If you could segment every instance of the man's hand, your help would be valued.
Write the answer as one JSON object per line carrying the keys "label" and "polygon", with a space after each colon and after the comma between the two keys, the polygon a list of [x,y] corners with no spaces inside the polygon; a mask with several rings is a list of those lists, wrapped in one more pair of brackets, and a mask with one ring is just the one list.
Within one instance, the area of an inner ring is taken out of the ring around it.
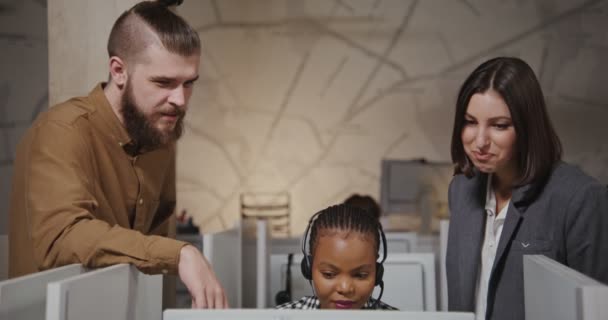
{"label": "man's hand", "polygon": [[209,263],[195,247],[191,245],[186,245],[181,249],[180,254],[178,268],[179,277],[189,290],[192,298],[192,308],[202,308],[217,309],[228,308],[228,303],[223,288],[217,279]]}

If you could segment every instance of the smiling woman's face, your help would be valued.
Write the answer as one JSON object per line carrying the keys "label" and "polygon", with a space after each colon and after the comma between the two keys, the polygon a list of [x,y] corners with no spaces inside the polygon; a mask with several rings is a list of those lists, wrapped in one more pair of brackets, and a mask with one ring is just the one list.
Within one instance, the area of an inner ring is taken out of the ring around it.
{"label": "smiling woman's face", "polygon": [[516,133],[508,106],[497,92],[493,90],[488,90],[487,92],[474,94],[471,98],[466,112],[464,125],[461,138],[466,154],[472,162],[481,172],[488,173],[496,173],[500,175],[512,175],[516,174],[516,161],[515,157],[516,147]]}
{"label": "smiling woman's face", "polygon": [[319,299],[321,309],[361,309],[372,294],[375,285],[376,263],[377,254],[375,240],[371,234],[363,234],[359,232],[334,229],[323,229],[319,231],[313,254],[312,277],[316,295]]}

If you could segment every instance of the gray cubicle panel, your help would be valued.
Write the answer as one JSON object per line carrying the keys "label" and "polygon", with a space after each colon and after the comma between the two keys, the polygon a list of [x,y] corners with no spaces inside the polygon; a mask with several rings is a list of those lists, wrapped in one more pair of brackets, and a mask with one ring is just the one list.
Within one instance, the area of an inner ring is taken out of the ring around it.
{"label": "gray cubicle panel", "polygon": [[8,259],[9,255],[8,250],[8,235],[2,234],[0,234],[0,281],[4,280],[8,278]]}
{"label": "gray cubicle panel", "polygon": [[83,273],[86,270],[79,264],[73,264],[37,273],[0,282],[0,319],[43,319],[45,316],[45,312],[47,293],[47,284],[51,282],[63,279]]}
{"label": "gray cubicle panel", "polygon": [[243,263],[242,254],[242,231],[240,223],[236,224],[235,228],[212,234],[205,234],[203,238],[203,253],[211,265],[218,279],[224,288],[229,304],[231,308],[242,308],[242,287],[243,289],[242,274]]}
{"label": "gray cubicle panel", "polygon": [[270,250],[271,254],[284,254],[286,255],[290,253],[297,253],[301,252],[301,237],[291,237],[289,238],[272,238],[270,241]]}
{"label": "gray cubicle panel", "polygon": [[143,274],[132,265],[120,264],[105,268],[90,271],[87,273],[48,284],[47,292],[46,320],[82,319],[94,320],[98,319],[129,320],[162,320],[162,275],[156,275],[152,276]]}
{"label": "gray cubicle panel", "polygon": [[524,279],[525,313],[527,319],[542,320],[567,320],[578,319],[582,320],[595,319],[608,319],[606,304],[608,300],[607,286],[587,276],[544,256],[538,255],[528,255],[523,257]]}
{"label": "gray cubicle panel", "polygon": [[413,252],[415,247],[416,247],[418,236],[415,232],[397,232],[392,231],[388,232],[385,232],[387,243],[387,249],[389,253],[409,253]]}
{"label": "gray cubicle panel", "polygon": [[439,289],[440,306],[439,310],[444,311],[448,310],[447,280],[446,267],[446,259],[448,238],[449,226],[449,220],[440,220],[440,233],[439,240],[440,244],[439,257],[439,280],[440,284]]}
{"label": "gray cubicle panel", "polygon": [[579,289],[578,299],[581,307],[582,319],[585,320],[604,320],[608,319],[608,286],[602,285],[604,286],[585,286]]}
{"label": "gray cubicle panel", "polygon": [[[384,264],[384,277],[385,289],[381,300],[401,310],[416,311],[435,311],[437,307],[436,301],[435,262],[434,254],[426,253],[417,254],[405,253],[390,253]],[[272,298],[278,292],[285,289],[288,259],[287,255],[281,254],[271,254],[270,287]],[[302,276],[300,269],[300,262],[303,256],[302,254],[295,254],[291,266],[291,276],[292,301],[313,293],[309,281]],[[380,288],[376,287],[372,296],[378,297]],[[275,305],[272,299],[271,307]]]}
{"label": "gray cubicle panel", "polygon": [[270,307],[270,295],[269,291],[270,279],[270,243],[271,233],[270,226],[266,220],[257,220],[257,244],[256,251],[257,257],[256,261],[257,265],[256,270],[257,281],[256,286],[256,306],[258,309]]}
{"label": "gray cubicle panel", "polygon": [[[384,264],[384,278],[385,288],[382,300],[387,303],[393,305],[401,310],[416,311],[437,311],[435,254],[429,253],[390,253]],[[374,297],[379,293],[379,287],[374,290]]]}
{"label": "gray cubicle panel", "polygon": [[265,308],[269,306],[270,262],[270,228],[266,220],[246,219],[242,219],[243,229],[242,237],[243,241],[242,252],[242,304],[243,308]]}
{"label": "gray cubicle panel", "polygon": [[[286,289],[288,261],[288,254],[271,254],[270,259],[270,294],[271,298],[269,307],[275,307],[276,303],[274,298],[278,292]],[[305,296],[314,294],[308,281],[302,275],[300,266],[303,255],[301,253],[293,255],[292,262],[289,266],[291,275],[291,295],[293,301]]]}
{"label": "gray cubicle panel", "polygon": [[214,320],[280,320],[333,320],[337,319],[364,320],[372,319],[377,320],[392,320],[396,319],[405,320],[474,320],[474,313],[432,312],[385,311],[359,310],[351,310],[347,311],[339,310],[277,310],[273,309],[259,310],[198,310],[168,309],[164,311],[163,320],[193,320],[197,319]]}

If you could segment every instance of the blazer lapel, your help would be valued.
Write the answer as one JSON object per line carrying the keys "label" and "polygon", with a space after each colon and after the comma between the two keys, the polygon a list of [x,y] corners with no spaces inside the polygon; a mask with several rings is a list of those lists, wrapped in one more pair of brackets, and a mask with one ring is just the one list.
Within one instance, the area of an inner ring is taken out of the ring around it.
{"label": "blazer lapel", "polygon": [[483,237],[486,216],[485,211],[485,203],[487,175],[479,173],[469,180],[470,183],[464,193],[467,198],[462,208],[463,218],[460,222],[462,223],[460,238],[462,241],[459,246],[459,271],[461,275],[460,280],[461,296],[463,304],[467,306],[469,310],[474,310],[475,296],[475,291],[479,270],[481,255],[481,248]]}
{"label": "blazer lapel", "polygon": [[516,207],[509,204],[507,215],[504,223],[503,228],[500,239],[492,269],[491,274],[493,274],[498,264],[502,259],[507,247],[510,243],[513,237],[521,222],[522,218],[522,214]]}
{"label": "blazer lapel", "polygon": [[515,233],[523,219],[523,214],[525,211],[529,202],[534,196],[536,191],[537,191],[534,185],[530,184],[514,189],[503,227],[492,270],[492,274],[493,274],[497,266],[503,258],[507,248],[513,239]]}

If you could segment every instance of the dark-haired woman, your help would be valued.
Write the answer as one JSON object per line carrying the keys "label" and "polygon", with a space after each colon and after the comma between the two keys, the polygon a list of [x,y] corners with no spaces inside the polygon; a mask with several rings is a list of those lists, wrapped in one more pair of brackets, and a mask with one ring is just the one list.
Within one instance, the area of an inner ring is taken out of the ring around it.
{"label": "dark-haired woman", "polygon": [[520,59],[500,57],[484,62],[472,72],[461,87],[457,101],[451,148],[452,159],[456,166],[455,175],[449,187],[450,222],[447,255],[448,301],[450,311],[475,311],[477,319],[524,319],[523,254],[541,254],[603,282],[608,282],[608,189],[578,169],[561,161],[561,144],[548,116],[540,84],[529,65]]}

